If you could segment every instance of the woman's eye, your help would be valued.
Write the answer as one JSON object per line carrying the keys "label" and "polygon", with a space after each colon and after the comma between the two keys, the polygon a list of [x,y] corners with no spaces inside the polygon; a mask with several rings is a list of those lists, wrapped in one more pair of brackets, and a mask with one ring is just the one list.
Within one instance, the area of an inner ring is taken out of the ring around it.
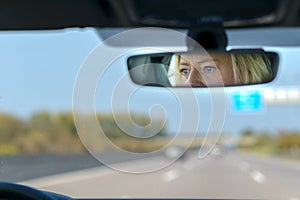
{"label": "woman's eye", "polygon": [[189,75],[190,71],[189,69],[181,69],[180,72],[183,76],[185,76]]}
{"label": "woman's eye", "polygon": [[216,67],[212,66],[205,66],[203,69],[204,72],[207,73],[215,72],[217,69]]}

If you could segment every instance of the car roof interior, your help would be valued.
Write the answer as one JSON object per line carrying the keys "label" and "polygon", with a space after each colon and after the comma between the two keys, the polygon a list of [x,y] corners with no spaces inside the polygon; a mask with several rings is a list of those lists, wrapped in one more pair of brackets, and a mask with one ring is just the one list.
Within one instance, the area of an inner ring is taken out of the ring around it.
{"label": "car roof interior", "polygon": [[187,28],[198,27],[204,24],[209,24],[220,23],[226,28],[270,26],[300,26],[300,1],[296,0],[253,0],[249,1],[233,0],[184,0],[116,0],[112,1],[106,0],[0,0],[0,30],[28,30],[59,29],[73,27],[151,27]]}

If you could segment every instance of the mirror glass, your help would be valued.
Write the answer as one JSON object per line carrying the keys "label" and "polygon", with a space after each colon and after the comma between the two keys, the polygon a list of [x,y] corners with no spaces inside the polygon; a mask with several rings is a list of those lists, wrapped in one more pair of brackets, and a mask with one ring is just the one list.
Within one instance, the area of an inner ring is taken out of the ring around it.
{"label": "mirror glass", "polygon": [[130,57],[129,58],[127,63],[130,76],[133,82],[140,85],[171,87],[212,87],[235,86],[267,83],[271,81],[276,77],[278,66],[278,55],[272,52],[256,51],[241,51],[239,52],[210,52],[212,53],[196,52],[164,53],[139,55]]}

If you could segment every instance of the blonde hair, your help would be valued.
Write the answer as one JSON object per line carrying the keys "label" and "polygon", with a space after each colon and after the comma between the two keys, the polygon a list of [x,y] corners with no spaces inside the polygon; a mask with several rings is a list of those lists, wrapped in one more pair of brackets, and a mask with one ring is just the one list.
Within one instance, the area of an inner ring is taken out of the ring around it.
{"label": "blonde hair", "polygon": [[262,83],[270,81],[272,78],[271,62],[270,61],[265,55],[259,54],[231,54],[231,58],[233,67],[234,82],[237,84],[247,84]]}
{"label": "blonde hair", "polygon": [[170,61],[168,73],[168,77],[169,81],[172,86],[180,86],[180,76],[181,78],[180,74],[179,69],[180,56],[176,54],[174,54],[171,59]]}
{"label": "blonde hair", "polygon": [[[249,84],[262,83],[270,81],[272,77],[271,63],[267,56],[260,54],[254,54],[236,53],[232,53],[231,58],[233,70],[234,84]],[[180,80],[181,76],[179,69],[180,55],[174,54],[171,59],[168,72],[168,76],[171,86],[180,86],[181,82]]]}

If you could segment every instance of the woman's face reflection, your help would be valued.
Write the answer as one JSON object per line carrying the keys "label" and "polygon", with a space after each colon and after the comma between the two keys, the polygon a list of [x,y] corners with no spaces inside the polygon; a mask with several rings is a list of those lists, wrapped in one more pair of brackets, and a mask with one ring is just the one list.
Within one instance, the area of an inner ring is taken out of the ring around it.
{"label": "woman's face reflection", "polygon": [[226,54],[213,54],[209,55],[201,54],[180,54],[179,59],[179,64],[178,68],[180,76],[180,86],[202,87],[213,86],[233,85],[234,83],[233,68],[231,59],[230,55]]}

